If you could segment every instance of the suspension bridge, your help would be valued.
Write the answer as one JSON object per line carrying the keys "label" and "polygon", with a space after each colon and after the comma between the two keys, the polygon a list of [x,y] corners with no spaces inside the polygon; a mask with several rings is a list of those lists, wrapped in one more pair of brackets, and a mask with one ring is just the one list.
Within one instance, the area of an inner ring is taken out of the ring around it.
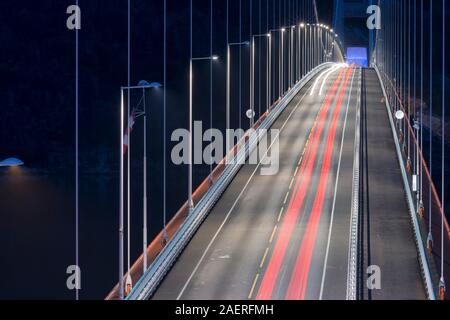
{"label": "suspension bridge", "polygon": [[[444,168],[442,164],[442,187],[433,184],[431,151],[427,152],[424,113],[442,109],[442,137],[444,149],[445,99],[438,105],[432,103],[433,95],[444,95],[445,76],[438,83],[432,72],[445,69],[445,45],[442,52],[433,52],[433,22],[443,21],[442,39],[445,43],[445,1],[404,0],[378,1],[335,1],[333,26],[322,24],[314,1],[226,1],[227,58],[216,57],[212,49],[204,58],[192,55],[194,26],[192,14],[200,4],[191,0],[189,86],[190,115],[188,164],[189,190],[186,201],[157,237],[148,243],[144,235],[143,256],[125,269],[125,241],[129,239],[124,222],[131,212],[126,196],[126,161],[130,159],[127,148],[132,136],[131,128],[140,114],[132,113],[129,98],[131,90],[148,90],[160,84],[122,87],[122,131],[127,137],[121,137],[121,196],[119,242],[119,280],[106,299],[144,300],[149,299],[230,299],[283,300],[446,299],[445,280],[450,278],[450,231],[443,206]],[[217,59],[226,64],[226,129],[233,129],[231,104],[238,92],[232,72],[248,75],[249,111],[239,105],[239,112],[247,114],[250,123],[245,135],[226,151],[224,158],[198,186],[193,185],[192,173],[193,143],[193,91],[200,90],[194,62],[204,60],[212,66]],[[369,69],[349,62],[345,44],[353,42],[347,34],[344,19],[357,17],[365,22],[369,5],[377,5],[381,10],[381,29],[366,29]],[[279,171],[274,175],[260,175],[264,160],[277,149],[279,158]],[[245,18],[239,9],[239,38],[230,32],[230,16],[246,2],[250,8]],[[269,145],[265,154],[257,155],[263,136],[255,133],[258,129],[273,129],[270,134],[277,144]],[[237,72],[232,66],[238,55],[249,55]],[[265,16],[265,26],[256,27],[256,14]],[[244,23],[250,28],[249,34],[241,35]],[[209,7],[212,22],[214,0]],[[244,160],[258,158],[256,164]]]}

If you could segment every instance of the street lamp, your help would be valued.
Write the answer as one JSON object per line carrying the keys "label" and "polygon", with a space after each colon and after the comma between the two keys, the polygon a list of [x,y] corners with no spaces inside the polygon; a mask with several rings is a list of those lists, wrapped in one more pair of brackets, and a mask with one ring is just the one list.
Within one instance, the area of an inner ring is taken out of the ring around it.
{"label": "street lamp", "polygon": [[305,29],[305,25],[306,26],[304,22],[299,23],[298,36],[298,58],[299,64],[298,68],[299,78],[300,79],[303,77],[305,68],[306,54],[305,55],[306,45],[306,33],[305,31],[304,42],[304,46],[302,49],[302,29]]}
{"label": "street lamp", "polygon": [[313,51],[312,42],[312,25],[308,23],[307,26],[306,31],[307,45],[308,49],[307,56],[306,61],[307,59],[307,72],[309,72],[312,68],[313,63],[312,58],[312,49]]}
{"label": "street lamp", "polygon": [[[120,276],[119,287],[119,295],[122,300],[124,296],[124,287],[125,287],[123,274],[124,256],[124,183],[124,158],[125,154],[124,143],[124,92],[127,91],[129,96],[131,90],[142,90],[142,97],[143,109],[136,112],[136,118],[143,116],[144,120],[144,145],[143,168],[143,272],[147,271],[147,119],[145,94],[146,90],[161,88],[161,84],[157,82],[150,83],[142,79],[137,86],[121,87],[121,132],[120,159],[120,210],[119,233],[120,240],[119,247],[119,272]],[[128,269],[126,284],[132,286],[131,277]],[[131,143],[131,130],[130,126],[127,130],[128,140],[128,145]],[[130,203],[130,194],[128,194],[128,203]],[[128,150],[128,157],[132,156]]]}
{"label": "street lamp", "polygon": [[[268,40],[270,44],[270,37],[271,37],[270,33],[263,33],[265,34],[260,34],[252,35],[251,50],[251,69],[250,90],[250,107],[252,111],[253,115],[254,113],[254,92],[255,72],[255,65],[254,67],[255,59],[255,38],[266,37]],[[250,117],[250,127],[253,127],[254,121],[254,117]]]}
{"label": "street lamp", "polygon": [[243,42],[227,43],[227,60],[226,81],[226,128],[227,130],[231,129],[230,120],[230,96],[231,92],[230,88],[231,64],[231,47],[234,46],[250,45],[250,41],[247,41]]}
{"label": "street lamp", "polygon": [[306,72],[306,28],[306,24],[303,22],[301,22],[299,26],[300,26],[299,33],[299,51],[301,48],[301,29],[305,29],[304,42],[304,46],[302,50],[298,52],[301,52],[300,60],[301,58],[301,65],[300,76],[303,77]]}
{"label": "street lamp", "polygon": [[289,63],[288,70],[289,68],[288,90],[290,90],[293,83],[293,72],[292,68],[293,62],[293,46],[294,38],[293,38],[295,26],[294,24],[290,29],[290,36],[289,53],[289,57],[288,61]]}
{"label": "street lamp", "polygon": [[0,167],[15,167],[22,166],[24,165],[23,161],[20,160],[16,158],[9,158],[0,162]]}
{"label": "street lamp", "polygon": [[192,58],[192,56],[190,60],[189,79],[189,156],[189,164],[188,195],[188,202],[189,214],[191,214],[194,208],[193,195],[192,197],[193,192],[192,187],[193,181],[192,177],[193,169],[193,161],[192,157],[193,151],[192,153],[193,147],[193,61],[216,61],[220,58],[216,55],[211,56],[201,57]]}
{"label": "street lamp", "polygon": [[281,98],[282,93],[282,89],[284,82],[283,80],[284,76],[284,65],[283,67],[284,61],[283,57],[284,55],[284,33],[286,32],[286,28],[282,27],[284,28],[270,30],[269,33],[274,32],[280,32],[281,40],[281,45],[279,49],[279,98]]}

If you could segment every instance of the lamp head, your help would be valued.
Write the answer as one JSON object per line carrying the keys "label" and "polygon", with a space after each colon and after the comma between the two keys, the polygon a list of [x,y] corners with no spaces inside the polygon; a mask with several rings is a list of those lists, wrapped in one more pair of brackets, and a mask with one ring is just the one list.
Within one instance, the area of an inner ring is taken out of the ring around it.
{"label": "lamp head", "polygon": [[24,165],[23,161],[20,160],[16,158],[9,158],[5,160],[0,162],[0,167],[15,167]]}
{"label": "lamp head", "polygon": [[150,83],[150,87],[155,88],[161,88],[162,86],[162,84],[158,82],[152,82],[154,83]]}
{"label": "lamp head", "polygon": [[145,80],[140,80],[138,84],[139,87],[156,88],[161,88],[162,86],[162,84],[158,82],[154,82],[150,83],[149,82]]}

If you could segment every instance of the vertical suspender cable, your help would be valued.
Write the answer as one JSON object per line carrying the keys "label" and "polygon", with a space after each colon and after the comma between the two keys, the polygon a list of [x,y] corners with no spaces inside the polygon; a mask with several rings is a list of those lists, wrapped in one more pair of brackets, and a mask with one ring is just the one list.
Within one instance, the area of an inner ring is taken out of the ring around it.
{"label": "vertical suspender cable", "polygon": [[[213,0],[210,0],[210,61],[209,59],[210,65],[210,130],[212,131],[213,127],[213,123],[212,125],[213,119],[213,61],[212,56],[213,58]],[[210,155],[210,171],[209,178],[211,185],[213,181],[212,174],[213,170],[212,153]]]}
{"label": "vertical suspender cable", "polygon": [[[397,15],[397,3],[398,2],[394,1],[393,20],[394,18],[393,29],[394,27],[393,44],[394,55],[393,62],[393,76],[395,81],[394,86],[396,91],[398,91],[398,86],[397,88],[398,83],[398,79],[397,66],[398,65],[397,60],[398,59],[397,54],[397,49],[398,41],[397,37],[398,35],[397,31],[398,27],[397,20],[398,22]],[[394,99],[394,103],[393,107],[395,113],[397,110],[397,99]]]}
{"label": "vertical suspender cable", "polygon": [[[398,42],[399,42],[398,46],[399,52],[398,50],[399,60],[398,66],[399,71],[398,76],[398,81],[399,103],[400,108],[403,100],[403,89],[402,91],[403,83],[403,43],[402,22],[402,9],[401,11],[402,5],[402,0],[398,0],[397,8],[398,26],[398,35],[399,37]],[[402,135],[402,129],[400,123],[400,132]]]}
{"label": "vertical suspender cable", "polygon": [[[250,88],[249,93],[250,91],[249,100],[249,106],[252,111],[254,111],[254,49],[253,28],[253,0],[250,0],[249,7],[249,18],[250,24],[249,28],[250,50],[250,77],[249,75],[250,83]],[[253,118],[250,119],[250,124],[249,128],[251,128],[253,124]]]}
{"label": "vertical suspender cable", "polygon": [[[399,17],[400,11],[399,6],[399,2],[398,0],[394,2],[394,8],[395,30],[395,77],[396,81],[395,83],[395,87],[397,91],[400,95],[400,88],[399,90],[400,82],[400,43],[399,45],[400,39],[400,21]],[[399,104],[397,100],[396,99],[395,108],[397,110],[398,110]]]}
{"label": "vertical suspender cable", "polygon": [[[424,89],[423,85],[424,75],[424,49],[423,51],[424,45],[424,0],[421,0],[421,54],[420,69],[421,67],[420,88],[421,103],[420,108],[420,149],[423,150],[423,105],[424,103],[423,98],[423,93]],[[419,214],[422,219],[423,215],[423,160],[420,165],[420,174],[419,172],[420,180],[420,186]]]}
{"label": "vertical suspender cable", "polygon": [[445,0],[442,0],[442,6],[443,4],[442,13],[442,102],[442,151],[441,172],[441,176],[442,209],[441,216],[441,275],[439,287],[440,287],[440,296],[443,301],[445,298],[445,291],[444,268],[444,233],[445,211],[445,65],[446,67],[445,59],[446,31],[446,9]]}
{"label": "vertical suspender cable", "polygon": [[[276,17],[276,0],[272,0],[272,29],[276,29],[277,28]],[[276,92],[276,88],[275,76],[273,80],[271,78],[271,101],[277,99],[274,99]],[[275,47],[276,47],[276,43],[274,39],[273,43],[274,47],[272,51],[273,52],[275,53],[276,52]],[[273,73],[275,73],[275,67],[276,63],[272,63],[272,60],[271,63],[273,66]],[[275,58],[275,56],[277,55],[273,54]]]}
{"label": "vertical suspender cable", "polygon": [[[408,61],[407,56],[408,58],[407,39],[407,21],[406,12],[407,10],[405,8],[409,0],[405,0],[404,6],[403,9],[403,28],[404,26],[403,33],[404,57],[403,70],[404,74],[403,79],[403,100],[405,115],[406,118],[406,111],[407,113],[406,107],[408,102],[407,99],[407,79],[408,81],[407,75]],[[403,147],[405,151],[406,149],[406,120],[404,119],[402,122],[403,127],[402,129],[404,137],[403,140]]]}
{"label": "vertical suspender cable", "polygon": [[[127,271],[128,277],[130,272],[131,250],[131,240],[130,242],[131,234],[131,172],[131,165],[130,167],[131,159],[131,135],[129,132],[127,162],[128,160],[127,177],[128,181],[127,182],[127,238]],[[130,0],[128,0],[128,82],[127,80],[128,89],[131,85],[131,4]],[[130,96],[130,91],[129,88],[127,94],[128,102],[128,119],[132,118],[131,117]]]}
{"label": "vertical suspender cable", "polygon": [[[433,172],[432,137],[432,133],[433,125],[432,121],[433,109],[433,1],[430,1],[430,31],[429,35],[430,39],[429,54],[429,68],[430,72],[429,81],[429,98],[430,102],[429,111],[429,157],[430,175],[431,177]],[[429,193],[429,232],[427,242],[428,248],[431,252],[433,248],[432,225],[432,193],[431,182],[430,180]]]}
{"label": "vertical suspender cable", "polygon": [[304,30],[304,40],[303,42],[304,46],[302,52],[303,50],[303,57],[304,62],[303,67],[302,76],[306,75],[307,71],[307,31],[308,29],[306,21],[306,0],[303,0],[302,3],[303,4],[302,9],[302,20],[305,25]]}
{"label": "vertical suspender cable", "polygon": [[167,35],[167,0],[164,0],[164,45],[163,60],[164,67],[164,79],[163,114],[163,244],[167,243],[167,229],[166,231],[167,223],[167,204],[166,171],[167,167],[166,160],[166,128],[167,124],[166,121],[167,93],[166,95],[167,89]]}
{"label": "vertical suspender cable", "polygon": [[[411,119],[411,0],[408,0],[408,115],[408,119]],[[411,141],[410,130],[406,129],[408,133],[408,150],[407,161],[408,163],[406,167],[411,168],[411,156],[410,158],[411,152]]]}
{"label": "vertical suspender cable", "polygon": [[[226,93],[226,130],[229,130],[230,128],[230,83],[229,85],[230,79],[230,54],[231,56],[229,41],[229,0],[226,0],[226,33],[227,55],[227,66]],[[228,154],[229,150],[227,145],[226,154]],[[228,135],[227,131],[226,134]]]}
{"label": "vertical suspender cable", "polygon": [[144,121],[144,128],[143,133],[144,131],[143,146],[144,153],[143,160],[143,273],[145,273],[147,269],[147,211],[148,213],[147,206],[148,202],[147,201],[147,115],[145,90],[143,87],[142,92],[143,111],[144,113],[143,117]]}
{"label": "vertical suspender cable", "polygon": [[[242,46],[239,46],[239,128],[242,128],[241,118],[242,106]],[[239,42],[242,43],[242,0],[239,0]]]}
{"label": "vertical suspender cable", "polygon": [[270,36],[269,15],[269,0],[266,0],[266,24],[267,34],[269,35],[269,39],[267,41],[267,53],[266,78],[266,98],[267,112],[269,109],[271,104],[270,101],[269,85],[270,71],[270,52],[271,40]]}
{"label": "vertical suspender cable", "polygon": [[[79,267],[79,201],[79,31],[77,27],[75,30],[75,39],[76,44],[75,53],[75,72],[76,76],[75,87],[75,179],[76,183],[75,190],[75,262],[77,267]],[[79,288],[78,286],[80,279],[77,277],[76,281],[77,285],[75,293],[76,297],[75,296],[76,300],[79,300]],[[77,8],[79,4],[78,0],[76,2]]]}
{"label": "vertical suspender cable", "polygon": [[[414,25],[413,34],[413,72],[413,82],[414,90],[413,88],[414,96],[413,115],[414,125],[417,119],[416,112],[416,92],[417,94],[416,87],[416,79],[417,73],[416,69],[417,59],[417,46],[416,42],[417,34],[416,35],[417,29],[417,21],[416,16],[417,12],[416,7],[416,0],[413,0],[413,20],[414,18],[413,27]],[[418,142],[416,134],[414,138],[415,139],[414,144],[414,174],[416,179],[417,179],[418,171]],[[415,182],[417,187],[417,180]],[[417,131],[415,128],[415,134]],[[418,208],[418,201],[417,206]]]}
{"label": "vertical suspender cable", "polygon": [[[259,41],[258,50],[259,48],[258,65],[258,90],[258,117],[260,117],[261,113],[261,61],[260,57],[262,56],[261,51],[261,41]],[[259,25],[258,34],[262,34],[261,29],[262,25],[261,20],[262,17],[261,12],[261,0],[259,0]]]}
{"label": "vertical suspender cable", "polygon": [[[284,33],[280,32],[279,46],[278,55],[279,60],[278,63],[278,68],[279,76],[278,74],[279,90],[278,97],[281,98],[282,92],[282,44],[283,34]],[[282,26],[282,20],[281,1],[279,1],[278,15],[279,23],[279,28],[283,27]]]}
{"label": "vertical suspender cable", "polygon": [[190,22],[189,20],[190,28],[189,36],[190,50],[190,62],[189,69],[190,67],[189,76],[190,76],[189,83],[189,154],[188,177],[188,199],[189,215],[193,212],[194,208],[193,193],[193,77],[194,79],[193,72],[193,0],[190,0]]}

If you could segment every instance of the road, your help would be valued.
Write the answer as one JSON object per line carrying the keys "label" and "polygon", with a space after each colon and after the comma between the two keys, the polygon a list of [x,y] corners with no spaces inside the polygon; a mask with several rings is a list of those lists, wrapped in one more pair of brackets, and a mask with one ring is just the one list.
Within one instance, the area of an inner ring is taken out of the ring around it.
{"label": "road", "polygon": [[341,67],[323,73],[318,81],[312,80],[301,90],[273,125],[272,129],[279,129],[280,168],[278,174],[271,176],[262,176],[258,166],[245,164],[183,253],[152,299],[224,299],[345,299],[347,278],[350,216],[357,100],[360,83],[359,69]]}

